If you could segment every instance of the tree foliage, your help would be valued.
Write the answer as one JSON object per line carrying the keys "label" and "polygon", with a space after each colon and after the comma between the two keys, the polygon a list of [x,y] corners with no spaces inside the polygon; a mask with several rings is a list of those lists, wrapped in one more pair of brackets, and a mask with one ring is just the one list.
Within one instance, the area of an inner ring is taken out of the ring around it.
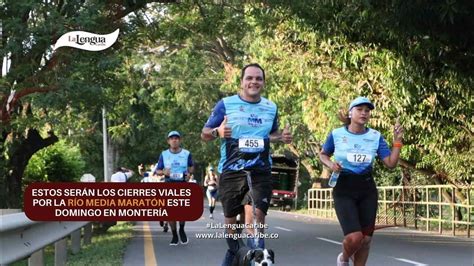
{"label": "tree foliage", "polygon": [[26,184],[39,181],[48,182],[67,182],[78,181],[84,172],[86,166],[81,154],[78,146],[74,146],[62,140],[53,145],[43,149],[33,155],[29,162],[24,175],[23,182]]}
{"label": "tree foliage", "polygon": [[122,18],[129,13],[146,5],[143,1],[132,5],[113,1],[4,1],[0,8],[1,32],[0,38],[3,74],[0,83],[0,124],[0,154],[2,165],[0,172],[0,202],[3,207],[18,207],[24,170],[31,156],[43,148],[53,144],[61,137],[71,137],[77,134],[93,136],[101,108],[108,100],[103,93],[104,88],[116,86],[113,69],[121,63],[122,58],[119,53],[119,45],[99,54],[70,48],[63,48],[53,51],[51,47],[62,34],[74,30],[82,30],[102,34],[109,33],[122,25]]}
{"label": "tree foliage", "polygon": [[[257,61],[266,68],[268,75],[266,96],[278,103],[282,124],[291,123],[294,129],[296,150],[304,157],[309,154],[311,165],[318,167],[314,152],[324,140],[330,129],[340,125],[336,118],[337,111],[346,107],[356,95],[368,95],[375,103],[377,107],[370,125],[381,131],[390,143],[393,122],[399,116],[406,129],[406,145],[403,152],[404,166],[425,170],[452,182],[469,180],[473,174],[471,165],[473,108],[471,64],[466,58],[472,58],[472,34],[454,34],[473,22],[461,7],[468,8],[473,4],[465,1],[456,1],[447,7],[441,0],[425,10],[424,0],[410,4],[395,1],[389,4],[370,1],[301,1],[297,3],[271,1],[264,5],[245,5],[244,9],[223,5],[195,4],[168,10],[170,15],[165,18],[173,18],[173,30],[169,30],[166,22],[159,23],[160,43],[166,47],[173,39],[173,47],[179,47],[172,51],[163,50],[160,56],[168,59],[159,63],[162,69],[192,61],[182,61],[183,51],[202,55],[204,67],[224,76],[224,83],[219,87],[221,92],[234,92],[238,85],[238,70],[242,64]],[[227,46],[234,56],[232,62],[213,54],[213,50],[200,43],[214,39],[217,34],[222,40],[229,40]],[[182,66],[175,79],[191,82],[203,76]],[[213,24],[215,10],[224,15],[227,10],[232,10],[237,21],[225,20],[221,23]],[[191,95],[202,95],[200,91],[193,91],[192,86],[187,88]],[[217,25],[210,31],[201,25]],[[237,31],[232,27],[224,27],[229,23],[239,27]],[[216,90],[207,90],[211,96]]]}
{"label": "tree foliage", "polygon": [[[89,168],[101,173],[101,107],[107,108],[111,142],[120,155],[118,164],[129,166],[155,161],[160,151],[166,148],[166,132],[177,129],[183,133],[184,147],[190,150],[202,166],[218,159],[218,143],[205,143],[199,140],[200,131],[217,99],[238,92],[240,69],[246,63],[259,62],[267,71],[267,86],[263,94],[278,104],[281,126],[290,123],[296,142],[291,146],[277,146],[278,153],[288,148],[299,155],[308,171],[314,178],[321,170],[317,154],[329,131],[341,123],[335,118],[338,111],[347,107],[351,99],[358,95],[367,95],[377,105],[369,125],[382,132],[390,143],[394,118],[399,117],[406,130],[401,166],[405,169],[414,169],[425,176],[424,183],[469,183],[473,174],[473,81],[474,32],[467,30],[474,26],[474,20],[470,14],[474,4],[466,0],[438,1],[308,1],[265,1],[239,5],[224,1],[219,4],[202,1],[183,1],[178,4],[168,3],[174,1],[6,1],[1,10],[2,27],[1,54],[11,59],[10,72],[0,80],[2,147],[0,165],[2,184],[17,187],[26,163],[35,152],[63,138],[79,145]],[[62,33],[72,30],[84,30],[99,33],[110,33],[118,27],[121,31],[118,44],[99,54],[65,47],[53,52],[49,47]],[[399,173],[387,173],[380,169],[383,184],[398,182]],[[3,189],[3,195],[18,195],[18,191]],[[16,90],[11,106],[7,108],[7,98]],[[417,175],[411,181],[422,180]]]}

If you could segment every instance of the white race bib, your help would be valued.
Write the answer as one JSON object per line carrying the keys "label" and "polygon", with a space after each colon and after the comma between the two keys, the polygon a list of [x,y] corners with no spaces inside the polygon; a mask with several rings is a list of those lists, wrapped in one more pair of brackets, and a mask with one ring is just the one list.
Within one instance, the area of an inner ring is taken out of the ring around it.
{"label": "white race bib", "polygon": [[241,152],[248,153],[256,153],[260,152],[264,150],[264,142],[263,138],[255,137],[244,137],[239,139],[239,149]]}
{"label": "white race bib", "polygon": [[371,163],[372,161],[372,156],[371,154],[361,153],[347,153],[347,161],[358,164],[367,163]]}
{"label": "white race bib", "polygon": [[170,176],[170,178],[175,180],[179,180],[183,179],[183,173],[171,173]]}

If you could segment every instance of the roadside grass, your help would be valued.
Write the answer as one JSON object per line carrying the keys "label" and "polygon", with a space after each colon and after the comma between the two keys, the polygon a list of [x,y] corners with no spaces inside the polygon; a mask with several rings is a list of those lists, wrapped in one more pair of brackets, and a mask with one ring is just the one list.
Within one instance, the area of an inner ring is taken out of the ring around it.
{"label": "roadside grass", "polygon": [[279,211],[283,211],[291,213],[300,214],[310,214],[309,210],[306,208],[300,208],[296,210],[293,208],[292,207],[289,211],[285,211],[282,207],[271,206],[270,209],[272,210]]}
{"label": "roadside grass", "polygon": [[[81,246],[81,249],[78,254],[72,254],[70,250],[68,250],[67,265],[75,266],[96,265],[104,266],[115,265],[123,265],[123,256],[126,246],[131,238],[133,233],[132,229],[133,224],[129,222],[118,222],[117,225],[110,227],[106,233],[94,233],[92,239],[92,243],[86,246]],[[50,245],[45,248],[44,255],[44,265],[54,265],[54,245]],[[28,265],[28,259],[26,259],[10,264],[13,266],[23,266]],[[70,249],[70,240],[68,240],[68,249]]]}
{"label": "roadside grass", "polygon": [[310,213],[308,209],[300,209],[296,210],[293,210],[291,211],[292,213],[301,214],[309,215]]}

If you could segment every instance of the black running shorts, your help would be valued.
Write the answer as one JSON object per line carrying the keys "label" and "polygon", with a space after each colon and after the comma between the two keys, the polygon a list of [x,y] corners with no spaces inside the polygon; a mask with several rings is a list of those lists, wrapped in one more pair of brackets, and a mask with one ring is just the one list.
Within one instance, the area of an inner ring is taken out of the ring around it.
{"label": "black running shorts", "polygon": [[[344,182],[339,183],[339,179],[337,186],[334,188],[333,193],[334,204],[337,217],[342,228],[344,235],[351,233],[360,231],[365,235],[372,236],[374,231],[378,204],[378,193],[373,178],[370,183],[360,186],[360,184],[353,186],[341,186]],[[348,179],[352,177],[344,177]]]}
{"label": "black running shorts", "polygon": [[244,209],[244,205],[251,204],[250,195],[253,197],[255,206],[266,214],[269,207],[273,188],[272,184],[271,173],[253,172],[251,173],[253,190],[250,194],[245,171],[233,171],[231,172],[225,172],[220,175],[219,186],[219,193],[223,208],[225,217],[234,217],[241,213]]}

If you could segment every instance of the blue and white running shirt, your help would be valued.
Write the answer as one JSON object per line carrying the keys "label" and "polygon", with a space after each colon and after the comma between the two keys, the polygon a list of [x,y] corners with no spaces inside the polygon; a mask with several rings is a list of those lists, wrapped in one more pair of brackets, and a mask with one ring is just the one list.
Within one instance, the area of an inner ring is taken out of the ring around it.
{"label": "blue and white running shirt", "polygon": [[255,170],[270,171],[271,167],[270,155],[269,151],[270,147],[269,135],[278,130],[278,121],[277,108],[275,104],[264,97],[258,102],[248,102],[240,98],[239,94],[224,98],[218,102],[214,108],[212,113],[204,127],[213,128],[219,127],[226,115],[227,117],[227,126],[232,129],[232,135],[230,139],[221,139],[221,158],[218,168],[219,172],[240,170],[244,169],[251,170]]}
{"label": "blue and white running shirt", "polygon": [[325,154],[330,155],[334,154],[334,158],[336,162],[341,162],[342,170],[341,172],[349,174],[366,174],[372,172],[372,164],[377,154],[382,160],[391,154],[391,152],[384,138],[378,131],[368,128],[363,134],[357,134],[349,132],[346,126],[344,126],[333,130],[328,136],[323,146],[323,150]]}
{"label": "blue and white running shirt", "polygon": [[191,154],[188,150],[184,149],[177,153],[172,153],[169,149],[163,151],[160,156],[156,169],[161,170],[165,168],[170,169],[170,176],[165,176],[173,181],[184,181],[184,174],[188,172],[188,167],[193,167],[193,162]]}

